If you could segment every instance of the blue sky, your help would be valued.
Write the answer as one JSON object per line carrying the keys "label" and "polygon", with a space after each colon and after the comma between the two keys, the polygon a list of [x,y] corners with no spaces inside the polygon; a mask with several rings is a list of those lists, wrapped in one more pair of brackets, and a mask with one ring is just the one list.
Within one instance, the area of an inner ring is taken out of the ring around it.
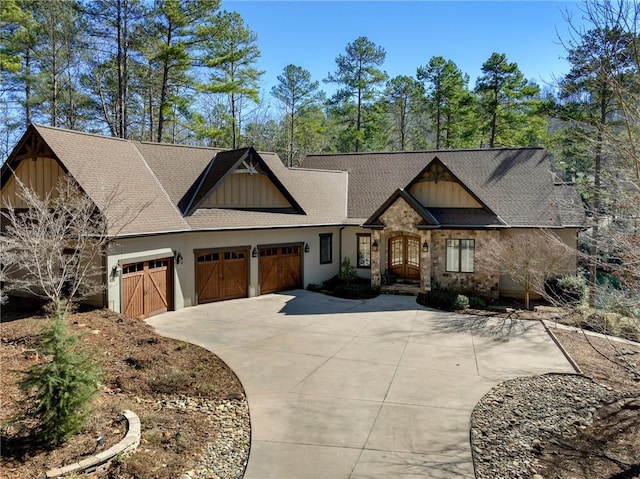
{"label": "blue sky", "polygon": [[[335,58],[344,51],[346,45],[362,35],[387,50],[384,68],[390,76],[415,74],[418,66],[427,64],[430,58],[437,55],[455,62],[461,70],[470,75],[470,87],[474,86],[482,65],[493,52],[504,53],[509,61],[516,62],[525,76],[543,86],[566,73],[569,67],[563,59],[565,52],[557,37],[568,38],[568,27],[563,14],[569,9],[575,21],[580,19],[580,3],[573,1],[384,1],[222,0],[222,8],[239,12],[248,26],[258,35],[258,44],[262,53],[258,67],[266,72],[262,79],[262,90],[268,92],[277,82],[277,77],[288,64],[298,65],[310,71],[313,80],[320,81],[336,69]],[[333,88],[321,83],[321,88],[329,92]]]}

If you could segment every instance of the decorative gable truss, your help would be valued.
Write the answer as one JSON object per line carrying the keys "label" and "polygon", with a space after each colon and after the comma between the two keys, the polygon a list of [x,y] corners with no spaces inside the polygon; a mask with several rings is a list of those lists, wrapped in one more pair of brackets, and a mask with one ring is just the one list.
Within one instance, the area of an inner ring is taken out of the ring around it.
{"label": "decorative gable truss", "polygon": [[362,225],[371,228],[381,228],[385,226],[381,219],[384,213],[400,198],[404,199],[408,204],[419,216],[422,220],[413,225],[418,229],[455,228],[469,228],[503,227],[507,224],[502,220],[470,189],[461,181],[436,157],[403,189],[396,190],[380,208]]}
{"label": "decorative gable truss", "polygon": [[42,198],[48,195],[55,194],[55,188],[60,178],[64,177],[67,173],[54,154],[34,128],[30,128],[28,132],[16,148],[14,153],[2,171],[2,207],[10,205],[16,208],[22,208],[26,207],[20,195],[17,178],[25,185],[35,191]]}
{"label": "decorative gable truss", "polygon": [[263,159],[252,147],[244,149],[220,152],[212,160],[181,201],[180,205],[185,215],[190,215],[200,208],[218,208],[260,211],[270,211],[290,213],[305,214],[305,212]]}

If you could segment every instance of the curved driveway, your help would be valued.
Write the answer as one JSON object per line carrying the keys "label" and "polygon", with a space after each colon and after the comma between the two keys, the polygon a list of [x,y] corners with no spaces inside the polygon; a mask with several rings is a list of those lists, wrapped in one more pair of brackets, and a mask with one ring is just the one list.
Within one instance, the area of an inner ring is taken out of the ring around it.
{"label": "curved driveway", "polygon": [[367,301],[343,300],[301,290],[285,293],[208,304],[159,315],[147,320],[160,334],[203,346],[218,355],[235,371],[245,388],[249,403],[252,428],[251,451],[245,479],[256,479],[465,478],[474,478],[469,438],[470,414],[477,401],[496,384],[510,378],[553,371],[574,372],[540,322],[480,318],[427,309],[417,304],[414,297],[382,295]]}

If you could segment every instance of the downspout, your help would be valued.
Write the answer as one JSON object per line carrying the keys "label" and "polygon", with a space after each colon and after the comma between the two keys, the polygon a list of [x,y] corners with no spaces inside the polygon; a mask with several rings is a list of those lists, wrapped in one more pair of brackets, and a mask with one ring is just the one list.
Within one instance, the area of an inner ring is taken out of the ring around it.
{"label": "downspout", "polygon": [[344,230],[345,226],[341,226],[339,230],[339,256],[338,260],[339,268],[341,268],[342,262],[342,231]]}
{"label": "downspout", "polygon": [[103,247],[102,262],[102,278],[103,290],[102,297],[103,295],[102,305],[103,309],[108,309],[108,299],[109,277],[109,272],[107,271],[108,263],[108,243]]}

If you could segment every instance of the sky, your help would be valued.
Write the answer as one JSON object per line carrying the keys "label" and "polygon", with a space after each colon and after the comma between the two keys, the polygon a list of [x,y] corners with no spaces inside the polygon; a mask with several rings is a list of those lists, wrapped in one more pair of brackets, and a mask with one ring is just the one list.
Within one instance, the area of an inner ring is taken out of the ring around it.
{"label": "sky", "polygon": [[265,72],[262,78],[262,91],[268,93],[277,82],[277,77],[289,63],[302,67],[311,73],[312,80],[321,82],[321,88],[330,94],[336,88],[321,81],[336,70],[335,58],[344,52],[347,45],[362,35],[386,50],[386,60],[382,67],[391,76],[406,75],[415,77],[417,66],[427,65],[432,56],[441,56],[453,62],[470,77],[470,88],[474,87],[483,63],[495,52],[505,54],[508,61],[517,63],[524,76],[543,87],[568,71],[564,48],[558,38],[566,39],[570,36],[565,12],[569,11],[575,24],[580,21],[580,3],[576,1],[432,1],[345,1],[333,0],[315,1],[293,0],[222,0],[221,8],[239,12],[246,25],[257,34],[261,57],[257,66]]}

